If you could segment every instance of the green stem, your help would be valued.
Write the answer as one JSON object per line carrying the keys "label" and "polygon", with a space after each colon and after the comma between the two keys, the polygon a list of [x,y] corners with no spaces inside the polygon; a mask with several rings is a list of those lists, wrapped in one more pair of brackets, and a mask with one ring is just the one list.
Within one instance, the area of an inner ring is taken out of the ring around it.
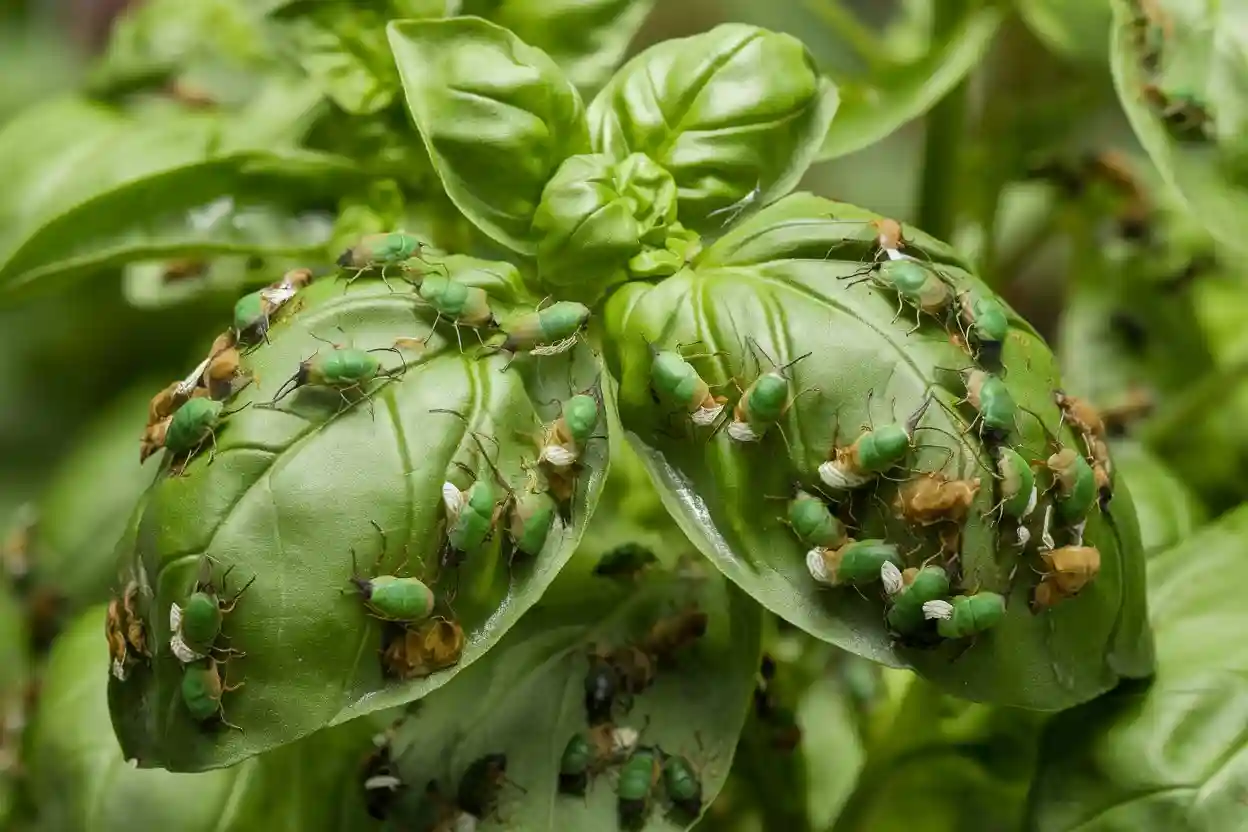
{"label": "green stem", "polygon": [[854,52],[855,56],[863,62],[870,72],[886,63],[883,57],[883,46],[876,34],[860,20],[852,10],[845,8],[839,0],[807,0],[806,6],[820,17],[830,30]]}
{"label": "green stem", "polygon": [[[967,107],[968,80],[963,80],[930,111],[926,119],[922,179],[920,188],[918,226],[939,239],[950,240],[956,227],[959,172]],[[944,0],[934,5],[932,43],[939,43],[947,38],[962,20],[971,0]]]}

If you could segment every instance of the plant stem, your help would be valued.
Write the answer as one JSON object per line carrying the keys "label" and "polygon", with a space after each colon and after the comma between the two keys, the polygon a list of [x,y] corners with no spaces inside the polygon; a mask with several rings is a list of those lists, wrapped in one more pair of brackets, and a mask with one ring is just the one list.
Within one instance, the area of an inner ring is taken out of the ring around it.
{"label": "plant stem", "polygon": [[[939,239],[950,240],[956,227],[958,183],[966,113],[968,81],[964,79],[931,110],[926,119],[922,179],[920,188],[918,226]],[[932,43],[939,43],[948,37],[961,21],[972,0],[944,0],[934,5]]]}
{"label": "plant stem", "polygon": [[869,72],[878,68],[886,62],[883,58],[883,48],[879,39],[872,30],[863,23],[852,10],[848,9],[838,0],[807,0],[806,6],[820,17],[830,30],[852,50],[855,56],[864,63]]}

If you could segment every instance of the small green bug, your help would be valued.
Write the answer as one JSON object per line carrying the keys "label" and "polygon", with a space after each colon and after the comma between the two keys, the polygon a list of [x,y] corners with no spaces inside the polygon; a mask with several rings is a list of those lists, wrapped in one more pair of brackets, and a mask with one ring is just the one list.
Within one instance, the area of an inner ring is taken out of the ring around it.
{"label": "small green bug", "polygon": [[847,541],[848,536],[845,526],[831,511],[828,506],[822,499],[799,488],[794,498],[789,501],[786,521],[802,544],[809,547],[819,547],[829,549],[837,549]]}
{"label": "small green bug", "polygon": [[702,784],[698,774],[688,759],[682,756],[663,754],[662,772],[665,790],[668,798],[679,811],[689,817],[696,817],[701,813],[703,793]]}
{"label": "small green bug", "polygon": [[651,393],[656,402],[666,399],[678,404],[686,411],[694,424],[701,427],[711,426],[721,416],[727,399],[710,394],[710,387],[689,362],[690,359],[708,357],[716,353],[709,353],[686,356],[681,353],[679,345],[676,350],[661,350],[649,344],[652,359],[651,374]]}
{"label": "small green bug", "polygon": [[[441,559],[442,566],[458,567],[462,563],[464,556],[476,553],[489,539],[504,509],[495,484],[483,478],[478,478],[474,471],[461,463],[455,462],[456,466],[467,472],[474,480],[467,490],[462,490],[452,482],[444,481],[442,488],[447,540]],[[482,457],[491,470],[498,486],[505,490],[511,490],[487,453],[479,435],[469,430]],[[456,416],[467,426],[470,422],[464,415],[454,410],[434,408],[429,413],[445,413]]]}
{"label": "small green bug", "polygon": [[573,347],[591,316],[591,310],[583,304],[569,301],[559,301],[512,320],[502,327],[507,337],[495,350],[509,352],[513,357],[522,351],[541,356],[557,355],[567,351]]}
{"label": "small green bug", "polygon": [[999,348],[1009,335],[1009,319],[1004,305],[995,299],[987,296],[974,297],[969,293],[963,293],[961,297],[961,315],[965,333],[972,335],[981,347]]}
{"label": "small green bug", "polygon": [[929,601],[923,605],[923,613],[929,619],[937,619],[937,631],[943,638],[954,639],[976,635],[998,625],[1004,617],[1006,607],[1004,597],[997,593],[986,591],[954,598],[952,603],[942,600]]}
{"label": "small green bug", "polygon": [[395,231],[368,235],[342,253],[337,260],[337,265],[345,269],[357,269],[355,275],[349,279],[348,285],[369,269],[379,268],[382,281],[389,287],[386,277],[386,269],[392,266],[398,266],[406,271],[405,261],[418,258],[424,264],[442,268],[445,273],[446,267],[442,264],[431,264],[423,258],[422,252],[426,245],[416,237],[403,231]]}
{"label": "small green bug", "polygon": [[637,829],[643,825],[649,813],[653,792],[662,775],[661,752],[655,747],[643,746],[635,749],[621,769],[617,786],[618,802],[617,806],[619,825],[626,829]]}
{"label": "small green bug", "polygon": [[1038,497],[1034,473],[1023,457],[1015,451],[1005,446],[999,446],[996,450],[997,468],[1001,478],[1001,499],[1000,508],[1004,514],[1017,520],[1026,519],[1035,509]]}
{"label": "small green bug", "polygon": [[[174,602],[170,609],[171,652],[184,664],[202,659],[212,650],[221,630],[224,616],[233,611],[239,599],[257,578],[253,577],[226,602],[218,596],[213,579],[213,559],[205,554],[200,558],[197,578],[183,608]],[[221,577],[221,588],[223,592],[227,576],[234,569],[232,564]],[[223,652],[238,652],[227,650]]]}
{"label": "small green bug", "polygon": [[559,468],[565,468],[577,462],[587,442],[592,438],[600,417],[600,403],[594,395],[587,393],[580,393],[563,402],[561,416],[543,428],[539,462]]}
{"label": "small green bug", "polygon": [[[384,347],[366,350],[340,346],[313,334],[313,337],[330,345],[331,349],[323,353],[318,350],[313,356],[300,362],[298,371],[283,384],[266,407],[273,407],[283,398],[301,387],[308,385],[329,388],[337,391],[347,407],[355,402],[348,394],[362,395],[367,384],[380,377],[391,377],[405,372],[406,364],[399,350],[393,347]],[[399,365],[387,371],[373,354],[380,352],[389,352],[399,356]]]}
{"label": "small green bug", "polygon": [[479,329],[498,325],[490,307],[488,296],[484,289],[465,285],[445,276],[434,275],[425,279],[419,287],[419,295],[437,314],[431,329],[436,330],[437,324],[444,318],[449,319],[454,327],[460,352],[463,348],[460,326],[466,326],[472,329],[484,346]]}
{"label": "small green bug", "polygon": [[216,456],[216,429],[225,418],[246,408],[249,404],[231,411],[226,411],[222,403],[206,397],[196,397],[189,400],[178,409],[170,418],[164,439],[164,447],[176,456],[183,455],[188,459],[196,453],[205,441],[212,440],[212,458]]}
{"label": "small green bug", "polygon": [[236,302],[233,312],[233,328],[238,342],[244,344],[253,344],[261,340],[267,341],[271,315],[275,310],[273,306],[265,297],[265,290],[258,290],[242,297]]}
{"label": "small green bug", "polygon": [[563,794],[583,796],[588,786],[589,774],[595,755],[587,733],[578,732],[570,738],[561,756],[558,785],[558,791]]}
{"label": "small green bug", "polygon": [[906,334],[912,333],[920,327],[922,312],[939,318],[953,303],[953,290],[935,269],[907,255],[900,255],[894,259],[890,254],[890,259],[873,263],[865,272],[857,272],[840,279],[854,279],[855,283],[867,280],[882,288],[897,292],[899,304],[894,320],[899,317],[904,304],[909,304],[916,312],[915,326]]}
{"label": "small green bug", "polygon": [[515,549],[525,555],[536,556],[541,552],[550,534],[558,508],[554,500],[548,492],[527,491],[512,504],[509,532]]}
{"label": "small green bug", "polygon": [[924,624],[924,604],[930,601],[942,599],[948,595],[950,587],[949,575],[944,568],[937,566],[927,566],[898,573],[895,565],[886,562],[882,569],[882,575],[886,588],[891,594],[891,605],[886,617],[888,624],[894,632],[904,635],[918,631]]}
{"label": "small green bug", "polygon": [[632,579],[659,561],[653,551],[640,544],[634,543],[626,543],[608,551],[601,556],[594,569],[594,574],[603,577]]}
{"label": "small green bug", "polygon": [[897,547],[880,539],[870,539],[859,541],[852,540],[837,549],[814,548],[807,553],[806,564],[809,572],[816,581],[834,586],[850,585],[861,586],[880,580],[882,566],[887,562],[899,568],[902,561]]}
{"label": "small green bug", "polygon": [[978,369],[969,369],[962,372],[968,396],[961,401],[970,403],[977,412],[977,416],[971,426],[972,430],[977,423],[982,424],[983,432],[990,436],[1001,437],[1016,426],[1017,406],[1005,382],[998,377]]}
{"label": "small green bug", "polygon": [[1058,489],[1057,508],[1059,517],[1065,522],[1072,525],[1081,524],[1087,517],[1097,499],[1096,478],[1092,468],[1084,457],[1071,448],[1063,448],[1046,459],[1046,465],[1053,474]]}
{"label": "small green bug", "polygon": [[604,723],[573,735],[566,745],[560,761],[558,792],[562,794],[584,796],[590,779],[632,751],[638,739],[638,733],[635,729]]}
{"label": "small green bug", "polygon": [[238,730],[242,729],[226,720],[222,704],[223,694],[243,688],[244,683],[229,685],[224,683],[219,672],[219,664],[213,658],[207,658],[199,662],[185,666],[181,686],[181,696],[190,714],[197,722],[204,723],[216,717],[225,725]]}
{"label": "small green bug", "polygon": [[755,442],[761,440],[771,426],[777,424],[797,399],[806,392],[815,392],[815,387],[800,391],[796,396],[790,396],[791,382],[784,372],[812,354],[808,352],[781,366],[776,366],[774,362],[754,339],[750,338],[752,349],[765,357],[772,366],[771,370],[758,376],[742,393],[733,411],[733,417],[727,428],[728,436],[738,442]]}
{"label": "small green bug", "polygon": [[[433,591],[418,578],[389,575],[375,575],[370,578],[362,577],[358,570],[356,551],[352,546],[352,574],[350,581],[362,596],[370,614],[382,620],[407,624],[422,622],[433,614],[436,603]],[[385,555],[387,548],[387,539],[384,531],[380,525],[370,520],[381,539],[381,548],[377,559],[378,565]]]}
{"label": "small green bug", "polygon": [[830,488],[837,490],[847,490],[857,488],[869,482],[876,476],[889,470],[902,462],[913,447],[913,438],[920,420],[932,401],[931,397],[927,397],[903,424],[889,424],[874,428],[864,427],[864,431],[852,445],[839,447],[834,444],[829,460],[819,466],[818,473],[822,482]]}

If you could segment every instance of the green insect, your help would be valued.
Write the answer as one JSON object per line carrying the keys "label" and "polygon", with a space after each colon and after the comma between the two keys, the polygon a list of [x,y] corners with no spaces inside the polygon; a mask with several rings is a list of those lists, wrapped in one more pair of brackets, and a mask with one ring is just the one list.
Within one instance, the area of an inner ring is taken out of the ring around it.
{"label": "green insect", "polygon": [[786,522],[804,546],[830,549],[837,549],[847,541],[848,537],[845,526],[832,512],[822,499],[799,488],[795,497],[789,501]]}
{"label": "green insect", "polygon": [[[469,431],[477,445],[478,450],[492,471],[495,482],[477,476],[471,469],[459,462],[454,463],[475,479],[468,489],[462,490],[450,481],[443,482],[442,493],[446,517],[446,542],[440,562],[443,567],[459,568],[465,557],[478,552],[490,538],[504,509],[504,504],[500,502],[500,489],[510,491],[509,487],[494,463],[490,460],[480,437],[477,433]],[[431,409],[430,413],[447,413],[455,416],[468,425],[468,420],[461,412],[445,409]]]}
{"label": "green insect", "polygon": [[562,354],[573,347],[591,316],[591,310],[583,304],[567,301],[559,301],[510,321],[503,327],[506,337],[497,350],[510,352],[513,357],[521,351],[540,356]]}
{"label": "green insect", "polygon": [[216,429],[222,421],[231,415],[245,409],[249,404],[231,411],[226,411],[222,403],[206,397],[191,398],[177,410],[170,419],[164,440],[164,446],[176,456],[185,455],[188,459],[196,453],[205,441],[212,440],[212,454],[215,458],[216,446]]}
{"label": "green insect", "polygon": [[1078,525],[1084,522],[1097,500],[1097,489],[1095,475],[1091,466],[1083,456],[1070,448],[1063,448],[1048,457],[1045,464],[1053,474],[1058,491],[1057,510],[1059,517],[1069,525]]}
{"label": "green insect", "polygon": [[635,749],[621,769],[617,786],[618,802],[617,806],[619,825],[626,829],[637,829],[643,825],[649,813],[654,790],[658,784],[663,772],[661,752],[656,747],[642,746]]}
{"label": "green insect", "polygon": [[267,341],[271,316],[276,308],[265,296],[266,290],[262,289],[245,295],[236,302],[233,312],[233,327],[237,341],[242,344],[254,344],[261,340]]}
{"label": "green insect", "polygon": [[977,412],[977,416],[971,426],[972,430],[977,423],[982,425],[983,432],[990,436],[1001,437],[1016,427],[1017,406],[1005,382],[998,377],[978,369],[968,369],[962,373],[968,395],[962,401],[970,403]]}
{"label": "green insect", "polygon": [[594,569],[594,574],[602,577],[617,578],[634,578],[659,561],[653,551],[640,544],[634,543],[626,543],[608,551],[601,556]]}
{"label": "green insect", "polygon": [[563,402],[561,416],[543,427],[539,462],[558,468],[567,468],[578,461],[587,442],[591,439],[600,417],[600,402],[596,396],[588,393],[580,393]]}
{"label": "green insect", "polygon": [[406,260],[417,259],[426,264],[441,268],[446,271],[444,264],[430,264],[423,258],[422,253],[427,246],[413,235],[400,231],[396,231],[365,236],[355,245],[347,249],[337,260],[337,265],[345,269],[357,269],[355,275],[349,279],[348,285],[369,269],[379,268],[382,281],[389,285],[386,276],[386,269],[393,266],[398,266],[406,272]]}
{"label": "green insect", "polygon": [[563,794],[584,796],[588,785],[590,768],[593,763],[595,755],[588,736],[583,732],[578,732],[570,738],[561,756],[558,785],[558,791]]}
{"label": "green insect", "polygon": [[1009,319],[1004,305],[995,299],[987,296],[974,297],[969,293],[964,293],[961,297],[961,308],[962,322],[966,329],[982,347],[988,345],[999,345],[1007,339],[1009,331]]}
{"label": "green insect", "polygon": [[[370,613],[381,620],[409,624],[424,621],[433,614],[436,603],[433,591],[418,578],[389,575],[375,575],[370,578],[362,577],[358,570],[356,551],[352,546],[352,574],[350,581],[362,597]],[[386,534],[380,525],[370,520],[381,539],[381,547],[374,569],[385,556],[388,547]]]}
{"label": "green insect", "polygon": [[[823,483],[833,490],[847,490],[857,488],[901,463],[913,447],[914,434],[919,430],[918,424],[931,402],[928,396],[903,424],[888,424],[876,428],[864,426],[864,431],[852,445],[839,447],[834,444],[829,460],[819,465],[818,474]],[[871,397],[869,393],[868,411]]]}
{"label": "green insect", "polygon": [[537,556],[542,550],[550,534],[558,508],[554,500],[547,491],[527,491],[512,503],[509,531],[515,550],[529,556]]}
{"label": "green insect", "polygon": [[465,326],[473,329],[482,345],[485,345],[479,329],[497,325],[486,291],[478,287],[468,286],[445,276],[435,275],[424,279],[419,288],[419,297],[437,312],[432,328],[436,330],[437,324],[444,318],[450,319],[454,328],[461,353],[463,349],[460,327]]}
{"label": "green insect", "polygon": [[192,717],[198,722],[203,723],[217,717],[225,725],[242,731],[242,729],[226,720],[222,703],[223,694],[240,689],[244,683],[229,685],[222,681],[218,662],[211,658],[207,658],[199,662],[189,665],[184,668],[181,686],[181,697]]}
{"label": "green insect", "polygon": [[[282,385],[273,399],[265,407],[273,407],[287,395],[304,386],[308,385],[329,388],[337,391],[347,407],[355,402],[349,395],[362,395],[367,384],[380,377],[390,377],[404,373],[407,368],[401,353],[395,347],[386,347],[364,350],[334,344],[313,334],[314,338],[328,344],[332,348],[324,353],[319,351],[309,358],[302,361],[297,372]],[[391,370],[384,369],[374,353],[389,352],[399,356],[399,365]]]}
{"label": "green insect", "polygon": [[638,739],[639,731],[626,727],[618,728],[608,722],[592,727],[588,731],[575,733],[569,740],[561,757],[560,764],[558,792],[567,795],[584,796],[590,779],[631,752]]}
{"label": "green insect", "polygon": [[680,351],[679,345],[676,350],[660,350],[650,343],[649,348],[652,356],[651,375],[651,395],[656,403],[666,400],[677,404],[685,410],[694,424],[700,427],[712,426],[723,412],[727,399],[721,396],[713,396],[708,385],[690,363],[690,359],[709,357],[717,353],[708,353],[685,356]]}
{"label": "green insect", "polygon": [[851,540],[836,550],[816,548],[807,552],[806,563],[809,572],[816,581],[834,586],[848,585],[863,586],[881,580],[881,571],[885,563],[890,563],[899,568],[902,562],[897,546],[880,539],[868,539],[860,541]]}
{"label": "green insect", "polygon": [[915,326],[906,334],[915,332],[921,326],[921,315],[925,313],[939,318],[950,308],[954,297],[953,290],[935,269],[909,256],[900,255],[896,258],[873,263],[865,272],[858,272],[840,278],[855,280],[851,285],[868,280],[877,286],[897,292],[899,304],[894,320],[899,317],[904,305],[909,304],[916,312]]}
{"label": "green insect", "polygon": [[[233,611],[239,599],[256,580],[255,576],[228,600],[224,600],[218,595],[213,579],[213,559],[205,554],[200,558],[197,578],[190,595],[182,607],[175,603],[170,607],[170,647],[176,658],[185,664],[202,659],[214,648],[214,644],[221,632],[224,616]],[[221,576],[221,587],[223,592],[227,576],[234,568],[232,564]],[[226,649],[227,654],[238,652]]]}
{"label": "green insect", "polygon": [[699,775],[688,759],[681,755],[663,755],[662,772],[665,790],[668,798],[678,811],[691,818],[696,817],[701,813],[703,802],[703,790]]}
{"label": "green insect", "polygon": [[1035,510],[1038,500],[1038,491],[1033,470],[1019,453],[1003,445],[995,449],[1000,486],[1001,500],[992,511],[1000,510],[1002,514],[1017,521],[1017,538],[1019,546],[1026,546],[1032,534],[1023,523]]}
{"label": "green insect", "polygon": [[751,348],[764,356],[772,366],[771,370],[758,376],[742,393],[733,411],[733,417],[727,428],[728,435],[737,442],[755,442],[761,440],[772,425],[776,425],[796,400],[806,392],[815,392],[815,387],[800,391],[796,396],[791,396],[791,382],[784,372],[812,354],[808,352],[778,368],[775,363],[754,339],[750,338]]}
{"label": "green insect", "polygon": [[927,618],[936,620],[938,633],[944,638],[957,639],[976,635],[998,625],[1005,615],[1006,606],[1004,597],[997,593],[984,591],[971,595],[957,597],[952,601],[934,600],[924,604],[923,611]]}
{"label": "green insect", "polygon": [[886,563],[882,568],[882,577],[886,590],[891,596],[891,605],[887,615],[887,622],[894,632],[905,635],[917,632],[924,624],[924,604],[930,601],[942,599],[949,594],[950,584],[948,574],[944,568],[937,566],[926,566],[919,569],[908,569],[900,573],[894,564]]}

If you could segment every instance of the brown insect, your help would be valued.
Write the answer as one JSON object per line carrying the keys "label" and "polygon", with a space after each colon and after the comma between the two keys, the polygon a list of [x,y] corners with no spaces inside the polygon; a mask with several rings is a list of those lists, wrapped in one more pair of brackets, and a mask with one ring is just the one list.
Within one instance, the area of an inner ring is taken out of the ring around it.
{"label": "brown insect", "polygon": [[678,651],[694,643],[705,634],[708,622],[707,614],[699,610],[694,605],[685,610],[657,620],[639,646],[641,650],[655,658],[660,663],[669,662]]}
{"label": "brown insect", "polygon": [[938,471],[919,475],[903,483],[899,488],[895,504],[901,516],[909,522],[927,526],[945,521],[960,522],[964,519],[980,488],[979,478],[968,480],[950,480]]}
{"label": "brown insect", "polygon": [[405,680],[427,676],[437,671],[458,663],[464,647],[465,633],[458,622],[435,616],[413,630],[404,629],[392,639],[383,652],[383,665],[389,675]]}

